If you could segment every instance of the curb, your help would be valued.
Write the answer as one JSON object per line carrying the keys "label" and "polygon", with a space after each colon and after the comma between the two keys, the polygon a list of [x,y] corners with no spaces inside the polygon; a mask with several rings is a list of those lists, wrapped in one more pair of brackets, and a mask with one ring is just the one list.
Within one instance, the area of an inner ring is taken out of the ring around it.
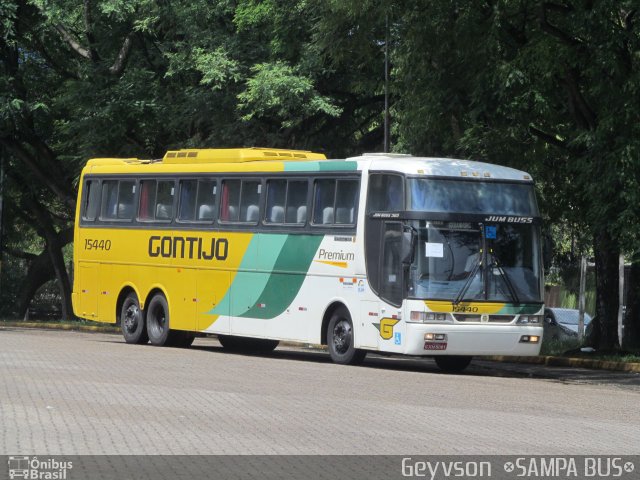
{"label": "curb", "polygon": [[563,367],[571,367],[593,369],[637,373],[640,373],[640,363],[631,363],[592,359],[574,358],[551,356],[524,357],[520,356],[486,356],[482,358],[493,361],[519,363]]}
{"label": "curb", "polygon": [[120,329],[116,327],[96,325],[81,325],[63,324],[43,322],[32,322],[10,321],[0,321],[0,328],[6,327],[19,328],[30,328],[37,329],[58,330],[88,332],[111,333],[121,333]]}

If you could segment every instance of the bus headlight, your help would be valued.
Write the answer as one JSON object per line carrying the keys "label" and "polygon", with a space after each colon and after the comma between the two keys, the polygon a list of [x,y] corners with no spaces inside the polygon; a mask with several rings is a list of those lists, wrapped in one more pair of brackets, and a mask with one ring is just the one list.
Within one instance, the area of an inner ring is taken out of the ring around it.
{"label": "bus headlight", "polygon": [[540,336],[534,335],[522,335],[520,339],[520,343],[538,343],[540,340]]}
{"label": "bus headlight", "polygon": [[449,320],[449,316],[445,313],[430,312],[414,311],[410,311],[410,322],[414,322],[423,323],[435,321],[443,322]]}
{"label": "bus headlight", "polygon": [[542,322],[542,316],[540,315],[520,315],[519,319],[517,320],[517,324],[522,325],[540,325]]}

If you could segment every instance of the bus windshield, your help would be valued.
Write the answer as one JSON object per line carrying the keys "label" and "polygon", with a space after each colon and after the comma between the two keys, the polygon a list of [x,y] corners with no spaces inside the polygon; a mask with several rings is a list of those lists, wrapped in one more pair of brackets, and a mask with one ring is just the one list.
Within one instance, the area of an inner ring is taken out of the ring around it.
{"label": "bus windshield", "polygon": [[538,216],[533,184],[525,183],[509,183],[492,181],[468,180],[454,180],[438,178],[408,178],[407,183],[407,209],[413,211],[442,212],[470,213],[472,214],[485,213],[522,216]]}
{"label": "bus windshield", "polygon": [[541,265],[539,253],[539,228],[533,225],[511,224],[484,225],[479,223],[432,222],[421,220],[412,222],[412,226],[418,232],[414,260],[410,268],[408,291],[411,298],[451,300],[455,302],[479,300],[514,303],[527,302],[541,302]]}

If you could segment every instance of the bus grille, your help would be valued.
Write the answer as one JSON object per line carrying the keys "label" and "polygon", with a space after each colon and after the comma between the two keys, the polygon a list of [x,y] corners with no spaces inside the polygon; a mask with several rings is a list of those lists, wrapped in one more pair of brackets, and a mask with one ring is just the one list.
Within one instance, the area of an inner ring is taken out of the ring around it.
{"label": "bus grille", "polygon": [[487,315],[483,315],[486,319],[483,321],[482,315],[478,314],[454,314],[454,317],[457,322],[472,323],[490,323],[509,324],[515,319],[515,315],[499,315],[495,314]]}

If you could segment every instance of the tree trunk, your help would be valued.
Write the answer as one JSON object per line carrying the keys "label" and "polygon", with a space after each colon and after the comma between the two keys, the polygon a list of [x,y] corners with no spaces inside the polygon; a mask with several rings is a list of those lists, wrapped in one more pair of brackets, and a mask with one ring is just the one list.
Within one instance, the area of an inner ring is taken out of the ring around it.
{"label": "tree trunk", "polygon": [[619,249],[607,231],[603,229],[596,232],[594,236],[595,267],[596,277],[596,314],[598,318],[597,350],[610,351],[616,349],[618,343],[617,326],[619,279],[618,271]]}

